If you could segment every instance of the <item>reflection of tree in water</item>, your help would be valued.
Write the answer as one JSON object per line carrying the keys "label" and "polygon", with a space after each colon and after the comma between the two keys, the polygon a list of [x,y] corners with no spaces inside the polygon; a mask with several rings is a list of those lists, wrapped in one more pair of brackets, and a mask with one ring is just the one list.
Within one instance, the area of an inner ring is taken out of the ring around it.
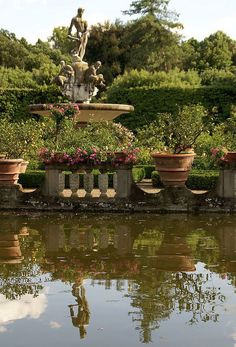
{"label": "reflection of tree in water", "polygon": [[34,297],[38,296],[43,287],[41,280],[38,276],[40,275],[40,270],[38,267],[31,264],[27,264],[21,263],[23,264],[7,264],[1,265],[0,276],[0,294],[2,294],[9,300],[13,300],[20,299],[23,295],[30,294]]}
{"label": "reflection of tree in water", "polygon": [[80,333],[80,337],[81,339],[85,337],[87,333],[86,328],[89,324],[90,317],[90,313],[88,303],[85,294],[85,289],[81,282],[77,283],[79,282],[73,284],[72,289],[72,293],[75,298],[77,303],[72,305],[68,305],[70,309],[70,314],[73,326],[79,328]]}
{"label": "reflection of tree in water", "polygon": [[217,322],[218,316],[215,310],[216,306],[223,302],[225,298],[216,287],[209,288],[207,284],[210,274],[205,274],[175,273],[160,271],[156,273],[147,272],[141,281],[137,282],[134,288],[128,296],[131,298],[131,306],[137,309],[129,313],[140,331],[140,340],[146,343],[151,341],[151,332],[160,326],[160,321],[168,319],[173,311],[183,312],[191,313],[191,317],[187,323],[192,324],[202,321],[205,322],[210,321]]}
{"label": "reflection of tree in water", "polygon": [[[151,259],[145,261],[145,268],[142,268],[139,278],[135,285],[128,295],[131,299],[131,305],[136,310],[129,313],[140,331],[140,340],[146,343],[151,341],[151,332],[159,327],[162,320],[167,320],[173,312],[185,312],[189,314],[188,324],[194,324],[200,321],[205,322],[210,321],[217,322],[218,318],[216,307],[223,302],[225,298],[220,292],[218,288],[212,286],[210,282],[212,278],[211,272],[199,273],[193,273],[195,268],[192,250],[194,250],[194,255],[202,258],[204,251],[200,253],[197,245],[204,242],[208,249],[204,252],[209,254],[209,248],[212,256],[204,257],[212,261],[216,261],[219,253],[219,250],[214,239],[205,234],[196,237],[196,233],[186,233],[184,230],[167,232],[162,237],[162,241],[154,253],[153,250]],[[147,244],[152,245],[151,239]]]}

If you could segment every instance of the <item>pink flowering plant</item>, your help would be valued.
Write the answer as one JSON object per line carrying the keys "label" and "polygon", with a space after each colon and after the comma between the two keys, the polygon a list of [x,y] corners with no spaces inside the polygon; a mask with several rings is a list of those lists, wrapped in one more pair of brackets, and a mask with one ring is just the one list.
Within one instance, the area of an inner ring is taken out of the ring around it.
{"label": "pink flowering plant", "polygon": [[46,165],[53,165],[72,169],[87,168],[87,167],[98,168],[102,166],[117,167],[121,165],[130,165],[134,164],[137,160],[138,148],[133,148],[129,147],[125,149],[114,151],[105,152],[105,151],[94,147],[86,149],[78,148],[73,151],[69,153],[65,152],[59,152],[46,148],[42,148],[39,153],[39,156],[42,162]]}
{"label": "pink flowering plant", "polygon": [[[83,128],[75,127],[73,123],[68,119],[63,122],[61,128],[58,133],[57,142],[54,141],[54,137],[46,137],[50,140],[45,143],[45,147],[40,150],[39,155],[41,161],[46,165],[57,165],[62,166],[71,170],[75,170],[87,168],[111,169],[121,165],[133,165],[136,161],[139,150],[135,147],[134,136],[132,132],[120,125],[112,122],[94,122],[88,123],[86,127]],[[52,112],[57,113],[57,112],[61,113],[63,111],[54,108]]]}
{"label": "pink flowering plant", "polygon": [[214,147],[210,149],[212,158],[215,162],[217,166],[223,167],[228,164],[227,156],[227,152],[228,152],[226,148],[222,146],[217,146],[219,147]]}
{"label": "pink flowering plant", "polygon": [[74,119],[74,116],[79,112],[79,108],[78,104],[74,103],[70,103],[66,104],[49,104],[48,107],[49,111],[50,109],[51,114],[54,118],[56,121],[60,121],[64,119],[65,118],[70,118]]}
{"label": "pink flowering plant", "polygon": [[119,148],[112,153],[113,158],[112,159],[112,163],[114,166],[135,164],[136,163],[138,158],[139,148],[135,147],[130,143],[128,143],[127,147]]}

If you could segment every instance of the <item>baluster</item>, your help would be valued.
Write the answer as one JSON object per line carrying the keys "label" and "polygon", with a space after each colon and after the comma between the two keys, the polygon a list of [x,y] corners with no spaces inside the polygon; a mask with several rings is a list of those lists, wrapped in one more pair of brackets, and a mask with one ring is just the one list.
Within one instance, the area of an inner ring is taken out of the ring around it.
{"label": "baluster", "polygon": [[69,180],[70,184],[70,188],[72,192],[72,193],[71,197],[74,198],[78,198],[78,192],[80,181],[79,173],[72,173],[71,175],[70,173]]}
{"label": "baluster", "polygon": [[106,197],[107,197],[108,183],[108,174],[106,173],[101,173],[100,175],[99,173],[98,180],[98,185],[101,193],[100,196],[101,198]]}
{"label": "baluster", "polygon": [[94,190],[94,176],[92,172],[86,172],[84,175],[84,188],[86,192],[85,198],[86,196],[86,198],[90,198],[92,197],[92,193],[91,195],[93,188]]}
{"label": "baluster", "polygon": [[58,194],[61,198],[62,197],[64,196],[63,192],[65,188],[65,174],[61,172],[59,173],[58,182]]}

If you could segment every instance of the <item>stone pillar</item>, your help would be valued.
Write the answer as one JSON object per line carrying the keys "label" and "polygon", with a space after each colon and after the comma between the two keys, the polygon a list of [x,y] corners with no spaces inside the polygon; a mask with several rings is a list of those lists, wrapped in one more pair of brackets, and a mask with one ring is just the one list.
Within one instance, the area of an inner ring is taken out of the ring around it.
{"label": "stone pillar", "polygon": [[122,166],[124,167],[120,167],[117,171],[117,192],[116,197],[121,198],[129,198],[131,194],[132,184],[133,184],[132,167],[126,166],[128,167]]}
{"label": "stone pillar", "polygon": [[90,173],[85,173],[84,176],[84,188],[86,192],[85,198],[86,196],[86,198],[90,198],[92,197],[92,193],[91,195],[93,188],[94,190],[94,177],[93,173],[89,172]]}
{"label": "stone pillar", "polygon": [[228,198],[236,198],[236,169],[230,169],[226,170],[220,170],[219,181],[218,179],[217,189],[217,193],[219,197]]}
{"label": "stone pillar", "polygon": [[100,175],[99,173],[98,180],[98,185],[101,192],[101,193],[100,197],[103,198],[103,197],[107,197],[108,183],[108,174],[106,173],[101,173]]}
{"label": "stone pillar", "polygon": [[45,183],[44,181],[43,190],[42,188],[43,195],[53,197],[63,196],[63,191],[65,187],[65,174],[62,173],[61,170],[57,169],[47,169],[46,167]]}
{"label": "stone pillar", "polygon": [[78,192],[80,181],[79,174],[77,173],[73,173],[75,174],[70,174],[69,176],[70,188],[72,192],[72,193],[71,197],[77,198],[78,196]]}

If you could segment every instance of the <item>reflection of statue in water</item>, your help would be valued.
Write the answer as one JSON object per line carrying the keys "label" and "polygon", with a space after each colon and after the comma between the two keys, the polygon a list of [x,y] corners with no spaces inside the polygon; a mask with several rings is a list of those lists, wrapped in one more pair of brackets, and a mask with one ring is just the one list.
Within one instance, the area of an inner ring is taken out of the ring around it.
{"label": "reflection of statue in water", "polygon": [[[82,61],[84,57],[89,35],[87,22],[82,19],[82,17],[84,10],[85,9],[79,8],[76,16],[72,18],[70,26],[68,32],[68,38],[72,39],[72,40],[76,41],[76,46],[74,50],[73,49],[73,53],[78,54]],[[76,36],[72,36],[72,30],[74,26],[76,30]]]}
{"label": "reflection of statue in water", "polygon": [[[85,328],[89,323],[90,317],[90,313],[88,304],[87,300],[85,296],[85,290],[80,280],[80,283],[75,283],[72,288],[72,293],[76,298],[76,300],[77,304],[67,306],[70,308],[70,314],[73,326],[79,328],[80,333],[80,337],[81,339],[85,337],[87,333]],[[77,307],[76,309],[74,308]],[[77,310],[77,315],[76,313]]]}

